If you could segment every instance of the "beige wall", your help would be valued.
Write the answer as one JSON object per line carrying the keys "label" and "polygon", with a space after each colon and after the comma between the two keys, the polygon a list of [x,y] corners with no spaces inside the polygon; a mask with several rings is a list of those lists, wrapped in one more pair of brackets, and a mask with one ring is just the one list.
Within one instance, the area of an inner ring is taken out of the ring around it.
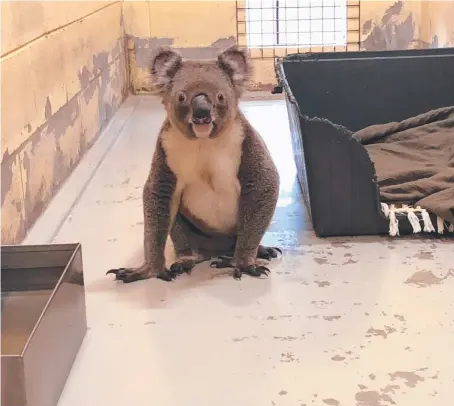
{"label": "beige wall", "polygon": [[122,23],[122,2],[54,2],[22,2],[2,2],[2,38],[1,63],[2,155],[1,169],[2,179],[2,244],[20,242],[30,227],[91,144],[125,97],[127,78],[125,67],[124,34]]}
{"label": "beige wall", "polygon": [[454,1],[450,0],[445,1],[424,1],[422,7],[422,13],[424,17],[422,27],[422,40],[430,47],[450,47],[454,46]]}
{"label": "beige wall", "polygon": [[222,49],[236,42],[236,1],[232,0],[208,1],[145,1],[124,1],[123,8],[126,35],[129,40],[132,88],[137,92],[150,90],[147,82],[149,61],[153,49],[158,46],[169,45],[179,50],[184,57],[202,58],[213,57]]}

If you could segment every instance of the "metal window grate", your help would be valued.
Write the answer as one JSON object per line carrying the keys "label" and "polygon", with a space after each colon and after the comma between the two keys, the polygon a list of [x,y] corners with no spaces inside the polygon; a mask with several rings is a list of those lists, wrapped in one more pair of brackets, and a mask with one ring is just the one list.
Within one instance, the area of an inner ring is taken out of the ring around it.
{"label": "metal window grate", "polygon": [[308,52],[343,51],[350,51],[359,50],[360,34],[359,24],[360,14],[360,0],[237,0],[237,37],[239,45],[250,48],[252,58],[267,58],[282,57],[291,53]]}

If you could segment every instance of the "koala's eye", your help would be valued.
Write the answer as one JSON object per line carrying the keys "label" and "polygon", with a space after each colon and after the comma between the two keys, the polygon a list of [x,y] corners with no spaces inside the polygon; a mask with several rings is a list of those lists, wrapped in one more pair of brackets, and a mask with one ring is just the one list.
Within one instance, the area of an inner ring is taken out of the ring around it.
{"label": "koala's eye", "polygon": [[218,102],[223,102],[225,99],[224,95],[221,93],[219,93],[218,92],[217,97]]}
{"label": "koala's eye", "polygon": [[186,95],[184,93],[180,92],[177,97],[178,97],[178,101],[181,103],[184,103],[186,100]]}

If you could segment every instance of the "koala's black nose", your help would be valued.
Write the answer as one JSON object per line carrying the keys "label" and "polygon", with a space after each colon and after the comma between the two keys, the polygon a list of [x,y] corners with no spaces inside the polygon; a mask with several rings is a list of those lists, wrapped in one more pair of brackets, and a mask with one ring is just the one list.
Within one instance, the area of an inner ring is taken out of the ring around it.
{"label": "koala's black nose", "polygon": [[191,103],[192,111],[192,121],[196,124],[206,124],[210,123],[212,119],[211,116],[211,109],[212,105],[207,95],[203,94],[199,94],[193,98]]}

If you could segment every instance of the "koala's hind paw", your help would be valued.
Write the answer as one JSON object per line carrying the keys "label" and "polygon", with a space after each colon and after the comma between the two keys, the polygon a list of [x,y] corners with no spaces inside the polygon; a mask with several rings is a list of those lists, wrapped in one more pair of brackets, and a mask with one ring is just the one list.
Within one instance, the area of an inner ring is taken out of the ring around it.
{"label": "koala's hind paw", "polygon": [[135,281],[142,280],[150,278],[150,273],[140,267],[138,268],[123,268],[111,269],[107,271],[106,275],[111,274],[115,274],[115,280],[119,280],[125,283],[130,283]]}
{"label": "koala's hind paw", "polygon": [[191,273],[191,272],[195,265],[194,263],[188,261],[186,262],[177,262],[173,263],[170,267],[170,272],[177,275],[180,275],[184,273]]}
{"label": "koala's hind paw", "polygon": [[211,257],[207,257],[199,255],[190,255],[188,256],[180,256],[175,263],[170,266],[170,272],[177,275],[180,275],[184,273],[190,274],[192,270],[196,265],[211,259]]}
{"label": "koala's hind paw", "polygon": [[176,278],[179,274],[176,269],[172,270],[173,269],[169,270],[165,269],[157,273],[156,278],[168,282],[170,282]]}
{"label": "koala's hind paw", "polygon": [[253,277],[259,277],[263,275],[267,276],[270,271],[267,267],[263,266],[255,265],[250,265],[245,267],[235,268],[234,273],[233,275],[234,279],[240,280],[243,274],[246,274]]}
{"label": "koala's hind paw", "polygon": [[230,268],[234,268],[233,264],[233,260],[231,257],[225,256],[219,256],[218,259],[215,260],[210,263],[210,267],[219,269]]}
{"label": "koala's hind paw", "polygon": [[260,245],[257,254],[257,259],[270,260],[278,257],[278,253],[282,255],[282,249],[278,247],[265,247],[267,246]]}

